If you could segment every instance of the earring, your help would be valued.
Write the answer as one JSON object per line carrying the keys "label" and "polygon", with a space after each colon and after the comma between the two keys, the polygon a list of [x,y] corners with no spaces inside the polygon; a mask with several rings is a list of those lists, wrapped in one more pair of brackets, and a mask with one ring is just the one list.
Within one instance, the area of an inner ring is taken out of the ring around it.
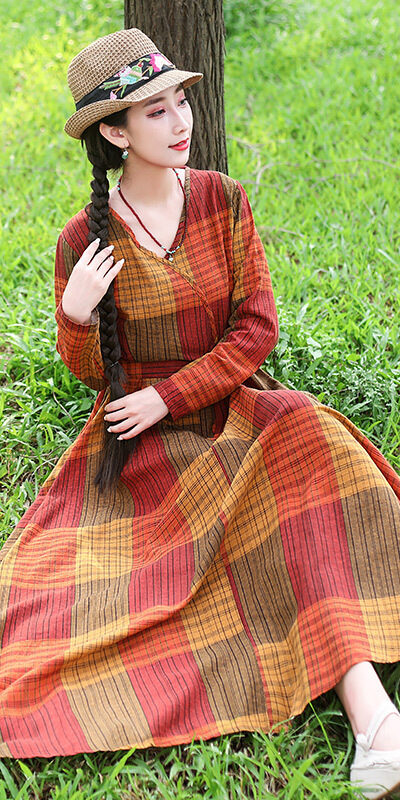
{"label": "earring", "polygon": [[127,149],[125,148],[122,152],[121,156],[124,160],[128,158],[129,153]]}

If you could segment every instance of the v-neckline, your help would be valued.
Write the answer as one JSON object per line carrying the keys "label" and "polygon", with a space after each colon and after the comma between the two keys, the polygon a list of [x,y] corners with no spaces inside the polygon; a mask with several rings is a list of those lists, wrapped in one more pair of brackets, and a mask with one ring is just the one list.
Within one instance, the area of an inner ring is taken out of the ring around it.
{"label": "v-neckline", "polygon": [[[162,256],[159,255],[139,243],[132,229],[114,208],[109,207],[109,212],[122,226],[126,230],[136,247],[141,251],[163,262],[169,263],[168,255]],[[186,199],[186,206],[187,216],[189,213],[189,204],[191,188],[190,171],[189,167],[185,166],[184,190]],[[181,235],[185,220],[185,204],[184,202],[177,230],[174,239],[169,249],[172,250],[178,243]],[[174,259],[180,255],[180,248],[173,256]]]}

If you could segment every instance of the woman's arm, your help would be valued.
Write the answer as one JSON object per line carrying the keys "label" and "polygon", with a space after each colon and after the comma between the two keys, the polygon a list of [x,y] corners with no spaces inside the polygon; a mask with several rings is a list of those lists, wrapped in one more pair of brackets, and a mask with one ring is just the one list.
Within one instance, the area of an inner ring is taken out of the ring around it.
{"label": "woman's arm", "polygon": [[173,419],[177,418],[214,403],[226,396],[252,375],[265,360],[277,342],[279,333],[277,316],[269,272],[263,246],[255,226],[251,208],[244,188],[237,181],[233,209],[234,215],[233,244],[234,286],[231,298],[231,314],[223,336],[211,351],[184,367],[167,379],[157,383],[154,387],[165,402]]}

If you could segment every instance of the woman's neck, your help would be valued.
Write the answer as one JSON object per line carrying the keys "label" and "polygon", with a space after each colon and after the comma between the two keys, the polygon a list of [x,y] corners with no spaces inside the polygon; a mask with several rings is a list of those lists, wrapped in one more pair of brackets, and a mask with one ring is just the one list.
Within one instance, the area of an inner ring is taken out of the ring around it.
{"label": "woman's neck", "polygon": [[126,196],[133,205],[135,204],[143,208],[147,206],[151,207],[158,206],[163,206],[176,196],[177,192],[177,182],[176,175],[173,168],[143,163],[133,163],[133,160],[130,164],[126,163],[121,178],[121,188]]}

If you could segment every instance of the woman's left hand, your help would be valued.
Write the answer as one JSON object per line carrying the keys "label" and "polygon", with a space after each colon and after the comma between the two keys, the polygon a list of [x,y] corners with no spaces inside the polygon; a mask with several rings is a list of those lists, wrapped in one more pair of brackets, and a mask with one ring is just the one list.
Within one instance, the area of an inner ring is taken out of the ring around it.
{"label": "woman's left hand", "polygon": [[105,407],[106,413],[104,417],[105,421],[113,423],[107,430],[113,433],[118,434],[117,438],[122,440],[132,438],[159,421],[168,414],[168,408],[164,401],[153,386],[149,386],[108,403]]}

